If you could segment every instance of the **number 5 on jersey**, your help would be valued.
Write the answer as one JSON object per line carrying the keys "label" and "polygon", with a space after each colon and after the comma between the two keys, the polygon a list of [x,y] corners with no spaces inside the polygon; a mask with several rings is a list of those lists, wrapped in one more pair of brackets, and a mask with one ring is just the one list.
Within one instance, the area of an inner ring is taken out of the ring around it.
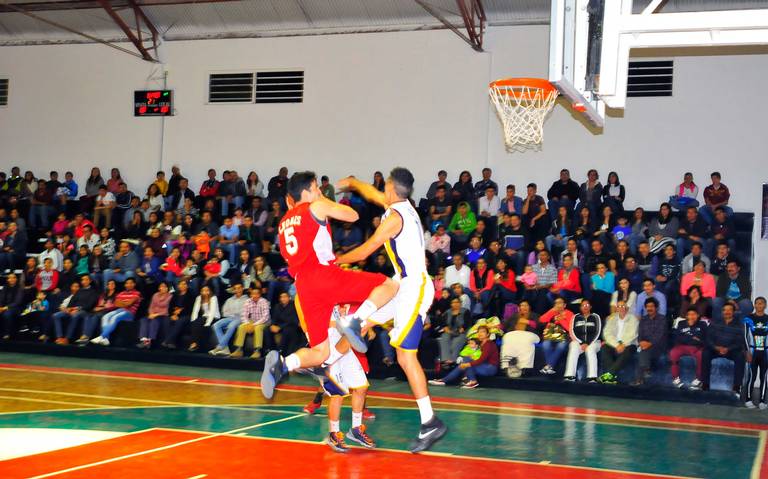
{"label": "number 5 on jersey", "polygon": [[289,226],[284,228],[283,229],[283,233],[285,249],[287,253],[291,255],[295,255],[298,250],[298,243],[297,239],[294,234],[294,226]]}

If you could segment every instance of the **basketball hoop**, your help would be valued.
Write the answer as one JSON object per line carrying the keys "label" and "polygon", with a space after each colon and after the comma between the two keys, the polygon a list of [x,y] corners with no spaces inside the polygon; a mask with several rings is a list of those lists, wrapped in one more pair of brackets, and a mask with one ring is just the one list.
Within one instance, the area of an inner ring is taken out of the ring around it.
{"label": "basketball hoop", "polygon": [[509,78],[495,81],[489,84],[489,94],[503,127],[507,151],[523,150],[540,145],[543,139],[543,124],[548,114],[551,110],[558,95],[558,90],[546,80],[530,78]]}

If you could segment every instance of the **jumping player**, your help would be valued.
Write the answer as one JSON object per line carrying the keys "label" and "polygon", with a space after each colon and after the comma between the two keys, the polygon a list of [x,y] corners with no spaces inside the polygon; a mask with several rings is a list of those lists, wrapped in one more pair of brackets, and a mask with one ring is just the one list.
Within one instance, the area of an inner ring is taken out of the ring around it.
{"label": "jumping player", "polygon": [[264,371],[261,377],[262,394],[269,400],[273,395],[274,389],[286,373],[301,368],[311,368],[321,366],[326,361],[331,364],[349,350],[350,342],[358,351],[365,352],[367,345],[361,337],[347,338],[339,342],[336,348],[330,348],[328,340],[328,329],[331,315],[336,304],[362,303],[351,319],[351,324],[359,324],[391,299],[397,291],[398,284],[382,275],[344,270],[335,265],[329,221],[333,219],[348,222],[357,221],[358,215],[352,208],[330,201],[323,196],[317,185],[316,175],[312,172],[300,172],[294,174],[288,182],[288,202],[294,204],[278,225],[278,231],[281,254],[288,264],[289,273],[295,278],[296,294],[295,303],[301,324],[308,338],[310,348],[303,348],[284,358],[276,351],[271,351],[265,359]]}
{"label": "jumping player", "polygon": [[[419,215],[410,203],[409,198],[412,193],[414,180],[413,175],[406,168],[394,168],[386,181],[384,194],[372,186],[350,177],[338,183],[341,190],[355,190],[366,200],[386,209],[380,225],[368,241],[357,248],[336,258],[339,264],[353,264],[365,259],[384,245],[396,272],[395,279],[401,285],[394,299],[370,317],[369,321],[380,324],[394,318],[394,327],[390,333],[392,347],[396,348],[398,362],[404,370],[419,408],[421,427],[417,439],[410,445],[410,451],[415,453],[427,450],[447,432],[447,428],[441,420],[435,416],[429,398],[426,378],[417,357],[417,352],[424,326],[424,319],[434,296],[434,287],[427,273],[426,267],[423,229]],[[355,324],[354,317],[349,324]]]}

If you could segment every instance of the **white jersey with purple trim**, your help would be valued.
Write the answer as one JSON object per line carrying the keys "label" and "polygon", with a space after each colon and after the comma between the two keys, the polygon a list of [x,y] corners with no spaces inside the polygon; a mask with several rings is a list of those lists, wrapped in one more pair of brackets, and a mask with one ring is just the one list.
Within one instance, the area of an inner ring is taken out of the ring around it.
{"label": "white jersey with purple trim", "polygon": [[389,332],[391,345],[397,348],[413,351],[418,349],[427,314],[434,297],[434,286],[426,268],[424,234],[421,221],[418,214],[409,201],[405,200],[390,205],[382,217],[382,221],[393,214],[400,214],[403,223],[400,232],[384,244],[396,272],[394,279],[399,282],[400,287],[395,297],[373,314],[368,320],[377,324],[383,324],[394,318],[394,328]]}
{"label": "white jersey with purple trim", "polygon": [[413,277],[420,278],[422,273],[426,274],[425,246],[424,241],[424,232],[420,218],[417,212],[408,199],[390,205],[382,216],[382,222],[392,214],[399,214],[402,219],[402,227],[399,233],[384,243],[385,248],[396,272],[396,277],[400,278]]}

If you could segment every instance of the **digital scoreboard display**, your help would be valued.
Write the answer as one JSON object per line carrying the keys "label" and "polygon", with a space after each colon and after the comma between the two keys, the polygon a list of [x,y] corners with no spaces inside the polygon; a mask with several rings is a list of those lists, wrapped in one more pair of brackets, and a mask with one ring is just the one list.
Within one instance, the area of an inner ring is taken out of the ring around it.
{"label": "digital scoreboard display", "polygon": [[172,99],[173,95],[171,90],[149,90],[145,91],[134,91],[134,116],[138,117],[159,116],[171,116],[173,113]]}

